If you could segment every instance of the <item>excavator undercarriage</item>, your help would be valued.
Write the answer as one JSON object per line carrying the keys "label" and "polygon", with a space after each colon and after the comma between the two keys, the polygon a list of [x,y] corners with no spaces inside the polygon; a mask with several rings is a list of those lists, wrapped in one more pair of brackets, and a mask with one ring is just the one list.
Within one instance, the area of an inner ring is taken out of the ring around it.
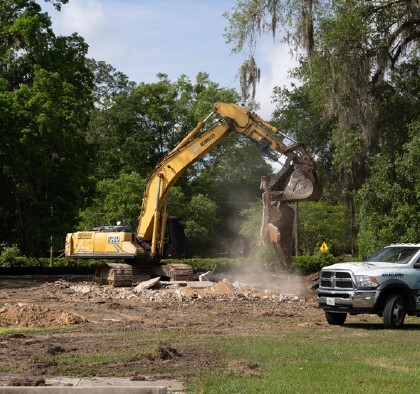
{"label": "excavator undercarriage", "polygon": [[170,281],[193,281],[193,271],[191,265],[180,263],[174,263],[150,265],[143,265],[135,266],[125,263],[118,263],[112,262],[110,263],[106,263],[98,267],[95,272],[95,281],[99,284],[109,284],[115,287],[131,287],[134,277],[140,277],[145,275],[155,277],[162,277]]}

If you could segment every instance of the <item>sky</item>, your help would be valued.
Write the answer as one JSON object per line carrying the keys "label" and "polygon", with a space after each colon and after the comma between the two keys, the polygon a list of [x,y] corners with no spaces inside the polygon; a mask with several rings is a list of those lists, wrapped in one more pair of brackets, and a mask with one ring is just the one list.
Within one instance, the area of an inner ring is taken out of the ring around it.
{"label": "sky", "polygon": [[[98,61],[102,60],[127,75],[129,79],[137,83],[143,82],[150,83],[157,82],[156,73],[166,73],[171,81],[176,81],[180,75],[186,74],[193,82],[199,71],[208,73],[211,80],[224,88],[233,88],[240,91],[237,73],[246,55],[233,54],[223,35],[229,23],[222,13],[231,11],[237,0],[71,0],[58,12],[50,6],[42,5],[52,18],[52,26],[56,35],[69,35],[76,32],[84,38],[89,47],[88,56]],[[286,45],[276,41],[269,35],[262,39],[256,54],[256,61],[261,70],[261,81],[257,88],[256,98],[261,107],[257,112],[263,118],[269,120],[274,107],[271,101],[273,87],[289,85],[288,71],[295,63]]]}

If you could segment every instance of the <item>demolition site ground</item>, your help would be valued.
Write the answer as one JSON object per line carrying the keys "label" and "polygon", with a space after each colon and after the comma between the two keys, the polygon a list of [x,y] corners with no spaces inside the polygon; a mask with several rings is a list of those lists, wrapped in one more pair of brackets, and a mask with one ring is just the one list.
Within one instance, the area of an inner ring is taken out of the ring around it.
{"label": "demolition site ground", "polygon": [[[296,372],[301,373],[307,362],[316,362],[315,355],[328,343],[332,354],[338,360],[342,358],[334,349],[351,340],[363,340],[383,330],[379,316],[350,316],[344,327],[330,326],[326,323],[323,312],[316,307],[313,277],[302,277],[286,273],[249,275],[245,278],[238,275],[226,273],[213,278],[214,282],[171,283],[162,281],[148,286],[136,286],[121,288],[95,284],[92,277],[80,276],[13,278],[0,278],[0,386],[39,385],[65,385],[65,378],[95,378],[102,377],[125,378],[131,382],[166,380],[169,392],[219,392],[205,389],[211,371],[227,379],[261,379],[270,374],[268,363],[275,363],[277,369],[284,367],[284,378],[294,379],[287,353],[299,352],[293,338],[297,338],[301,343],[307,335],[313,342],[309,357],[295,354],[302,367],[296,367]],[[267,342],[267,357],[254,353],[253,343]],[[277,356],[270,355],[270,340],[277,345],[284,343],[284,354]],[[408,320],[407,330],[417,331],[416,319],[412,324]],[[349,371],[349,383],[353,383],[353,371]],[[413,371],[409,369],[405,372],[412,376]],[[347,357],[359,357],[350,353]],[[308,383],[313,378],[306,376]]]}

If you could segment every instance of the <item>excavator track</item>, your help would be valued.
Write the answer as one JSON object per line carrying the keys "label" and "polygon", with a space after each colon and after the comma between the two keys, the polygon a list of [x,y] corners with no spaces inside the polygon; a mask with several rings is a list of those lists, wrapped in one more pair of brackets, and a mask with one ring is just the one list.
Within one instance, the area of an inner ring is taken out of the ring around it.
{"label": "excavator track", "polygon": [[131,287],[133,279],[133,270],[131,265],[123,263],[108,263],[97,268],[95,274],[95,281],[99,284],[109,284],[115,287]]}
{"label": "excavator track", "polygon": [[187,264],[181,263],[168,263],[166,264],[147,265],[149,266],[141,265],[134,267],[134,275],[149,275],[153,277],[158,276],[164,277],[171,281],[193,281],[193,270],[191,266]]}
{"label": "excavator track", "polygon": [[179,263],[162,264],[160,265],[134,267],[128,264],[122,263],[107,263],[97,268],[95,274],[95,281],[99,284],[108,284],[114,287],[131,287],[133,282],[133,274],[146,275],[167,277],[171,281],[193,281],[193,270],[191,266],[187,264]]}
{"label": "excavator track", "polygon": [[165,276],[169,277],[170,281],[192,281],[193,279],[193,272],[192,267],[187,264],[177,263],[172,263],[168,264],[164,264],[161,269],[165,272]]}

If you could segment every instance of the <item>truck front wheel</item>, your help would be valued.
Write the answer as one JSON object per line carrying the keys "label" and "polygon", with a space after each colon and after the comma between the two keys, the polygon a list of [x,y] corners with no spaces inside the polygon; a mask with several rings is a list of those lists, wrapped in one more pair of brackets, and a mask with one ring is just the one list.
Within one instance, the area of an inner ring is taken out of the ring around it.
{"label": "truck front wheel", "polygon": [[383,312],[383,320],[385,328],[393,329],[397,329],[402,327],[406,314],[406,310],[403,297],[397,294],[394,294],[389,296],[385,304]]}
{"label": "truck front wheel", "polygon": [[332,325],[343,325],[346,319],[347,315],[346,313],[345,313],[325,312],[326,319],[329,324]]}

